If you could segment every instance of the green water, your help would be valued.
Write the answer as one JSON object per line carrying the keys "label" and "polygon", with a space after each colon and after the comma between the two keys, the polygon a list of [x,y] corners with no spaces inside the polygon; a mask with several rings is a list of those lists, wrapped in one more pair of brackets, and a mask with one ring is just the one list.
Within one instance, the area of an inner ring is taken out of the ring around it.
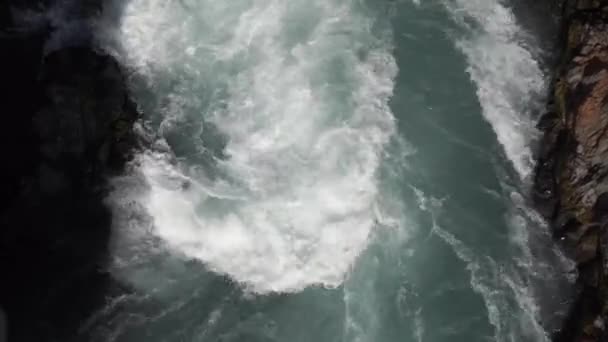
{"label": "green water", "polygon": [[527,198],[533,164],[533,149],[538,133],[534,128],[547,87],[546,40],[552,38],[554,24],[543,8],[527,11],[524,3],[492,0],[416,1],[275,0],[194,1],[129,0],[121,7],[122,20],[102,38],[133,71],[132,89],[146,117],[141,130],[153,147],[138,156],[131,173],[114,180],[118,188],[109,199],[115,214],[112,272],[132,293],[109,298],[107,306],[82,325],[93,341],[432,341],[547,341],[564,314],[571,264],[553,247],[545,223],[529,206]]}

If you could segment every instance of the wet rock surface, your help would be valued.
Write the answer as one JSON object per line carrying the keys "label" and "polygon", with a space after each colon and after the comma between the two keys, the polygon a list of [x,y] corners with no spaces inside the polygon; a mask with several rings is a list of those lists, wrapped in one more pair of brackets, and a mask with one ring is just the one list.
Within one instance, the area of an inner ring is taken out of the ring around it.
{"label": "wet rock surface", "polygon": [[563,57],[556,76],[551,111],[542,119],[540,127],[546,132],[541,147],[535,182],[535,200],[541,212],[551,220],[554,234],[576,263],[578,270],[578,292],[567,320],[561,332],[555,336],[555,341],[608,341],[607,327],[608,319],[608,180],[608,0],[569,0],[564,3]]}
{"label": "wet rock surface", "polygon": [[[29,30],[14,27],[9,8],[4,2],[0,7],[0,71],[3,76],[0,82],[0,96],[3,106],[2,143],[3,159],[0,182],[3,196],[0,200],[0,306],[6,314],[8,329],[8,341],[87,341],[78,331],[83,319],[103,303],[108,292],[117,286],[105,270],[110,232],[111,213],[102,202],[108,190],[107,177],[121,171],[136,142],[131,128],[138,115],[135,105],[130,100],[121,68],[112,57],[96,49],[92,43],[56,50],[44,55],[44,46],[53,30],[50,26]],[[25,1],[19,1],[20,6],[27,5]]]}

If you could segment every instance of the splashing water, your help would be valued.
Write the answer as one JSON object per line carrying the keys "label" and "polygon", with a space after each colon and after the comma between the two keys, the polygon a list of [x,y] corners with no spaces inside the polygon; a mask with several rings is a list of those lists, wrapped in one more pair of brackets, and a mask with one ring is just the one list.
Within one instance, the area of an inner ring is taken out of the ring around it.
{"label": "splashing water", "polygon": [[[205,155],[210,151],[202,137],[212,128],[225,142],[221,156],[212,156],[207,167],[193,164],[178,155],[174,159],[165,153],[147,152],[138,157],[139,168],[151,190],[140,200],[153,218],[156,233],[174,250],[202,261],[212,270],[226,274],[257,292],[300,290],[310,285],[339,286],[361,251],[365,248],[374,225],[374,204],[378,195],[376,173],[383,149],[394,131],[394,120],[387,105],[397,70],[389,45],[368,31],[374,22],[363,16],[349,1],[253,1],[184,3],[146,0],[136,0],[129,3],[120,30],[129,63],[144,71],[149,82],[154,82],[154,72],[173,72],[180,75],[160,115],[158,130],[168,141],[172,133],[188,124],[198,126],[191,134],[174,143],[192,146],[190,154]],[[218,90],[208,99],[202,99],[201,88]],[[291,30],[293,25],[300,26],[297,34]],[[303,11],[311,17],[300,18]]]}
{"label": "splashing water", "polygon": [[561,270],[542,219],[526,205],[525,196],[533,165],[531,144],[536,136],[533,114],[547,86],[534,47],[534,37],[523,30],[507,1],[237,0],[131,0],[120,4],[120,24],[108,27],[100,38],[129,69],[131,89],[147,118],[137,129],[150,146],[134,158],[131,173],[113,180],[116,189],[108,200],[116,215],[112,273],[141,293],[120,297],[90,321],[102,341],[134,341],[150,338],[166,341],[196,340],[247,341],[548,341],[546,315],[540,307],[544,293],[552,297],[558,290],[540,285],[546,278],[558,285]]}
{"label": "splashing water", "polygon": [[534,164],[531,143],[538,134],[535,128],[536,119],[531,114],[538,106],[538,100],[543,98],[547,81],[538,62],[527,43],[531,39],[519,26],[512,10],[498,1],[470,0],[460,0],[445,3],[453,17],[468,33],[467,37],[456,40],[456,45],[466,56],[468,63],[467,71],[477,88],[477,93],[484,117],[492,126],[507,156],[522,179],[525,179],[531,175]]}

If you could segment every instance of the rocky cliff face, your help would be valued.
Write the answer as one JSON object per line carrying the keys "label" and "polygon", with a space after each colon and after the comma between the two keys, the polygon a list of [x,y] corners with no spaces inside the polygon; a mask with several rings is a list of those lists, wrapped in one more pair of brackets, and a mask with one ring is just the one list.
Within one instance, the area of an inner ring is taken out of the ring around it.
{"label": "rocky cliff face", "polygon": [[564,4],[563,57],[555,80],[552,109],[541,121],[541,128],[545,130],[537,171],[535,199],[544,214],[551,220],[555,236],[574,259],[578,268],[578,293],[564,328],[555,340],[562,341],[608,341],[608,110],[608,0],[569,0]]}
{"label": "rocky cliff face", "polygon": [[[131,127],[138,116],[135,106],[130,100],[121,68],[113,58],[96,49],[90,41],[79,46],[60,49],[45,55],[42,50],[54,28],[45,26],[32,30],[14,27],[7,2],[1,2],[0,7],[0,99],[3,115],[1,141],[3,162],[0,171],[0,273],[0,305],[8,319],[8,341],[87,341],[78,331],[81,321],[104,301],[104,297],[114,284],[110,276],[104,272],[110,231],[110,212],[102,203],[108,188],[105,178],[121,170],[136,142]],[[27,6],[27,1],[18,1],[20,6]]]}

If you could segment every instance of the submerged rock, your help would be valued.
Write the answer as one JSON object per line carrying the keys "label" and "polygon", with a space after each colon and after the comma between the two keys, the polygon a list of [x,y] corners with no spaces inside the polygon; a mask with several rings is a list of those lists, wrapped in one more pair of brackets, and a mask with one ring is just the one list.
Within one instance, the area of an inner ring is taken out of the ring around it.
{"label": "submerged rock", "polygon": [[606,258],[608,251],[608,62],[608,0],[572,0],[565,3],[564,10],[563,58],[554,85],[552,112],[545,115],[541,127],[545,132],[537,169],[535,199],[541,210],[552,222],[554,233],[576,262],[579,270],[578,284],[579,290],[568,319],[562,330],[555,339],[559,341],[608,341],[608,336],[604,323],[608,318],[608,265]]}

